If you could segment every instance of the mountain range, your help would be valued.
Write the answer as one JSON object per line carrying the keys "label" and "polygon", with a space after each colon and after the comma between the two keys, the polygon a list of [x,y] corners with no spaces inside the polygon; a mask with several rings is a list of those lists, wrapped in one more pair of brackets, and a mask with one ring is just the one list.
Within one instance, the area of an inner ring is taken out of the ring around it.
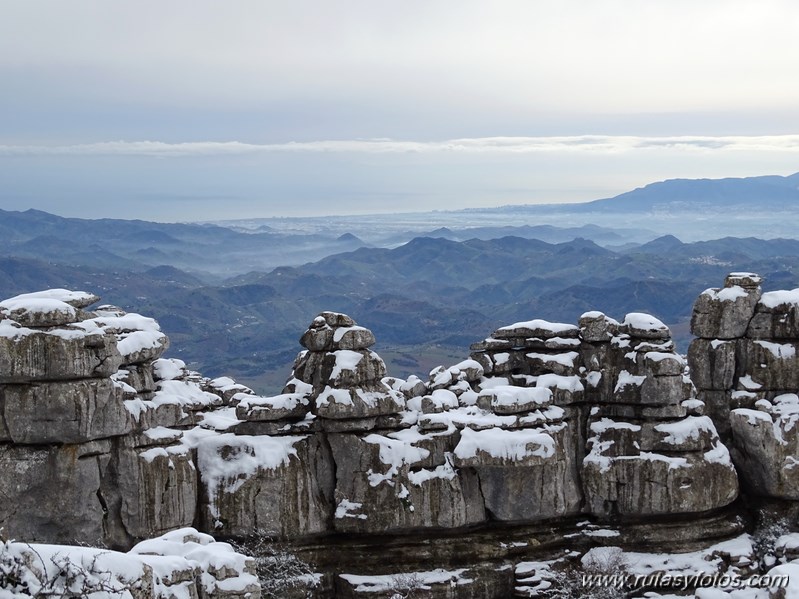
{"label": "mountain range", "polygon": [[[729,237],[685,243],[675,235],[655,236],[640,227],[559,226],[520,222],[514,227],[473,214],[470,226],[463,226],[462,212],[452,221],[459,226],[431,228],[397,246],[398,233],[389,215],[382,230],[370,216],[371,227],[347,234],[333,229],[303,231],[292,221],[293,230],[213,224],[172,224],[141,221],[67,219],[34,210],[23,212],[0,211],[0,286],[4,297],[47,287],[81,288],[101,295],[104,301],[156,317],[181,353],[173,354],[209,375],[229,374],[266,392],[278,391],[299,348],[298,339],[312,318],[322,310],[344,311],[375,332],[379,350],[394,375],[423,374],[438,363],[465,358],[464,348],[500,325],[536,317],[574,323],[583,311],[598,309],[618,318],[631,311],[649,311],[671,325],[683,350],[692,300],[712,281],[720,282],[729,271],[750,270],[766,276],[766,289],[793,288],[799,284],[799,240],[785,238]],[[768,202],[788,197],[799,176],[713,181],[716,191],[733,187],[730,197],[753,199],[755,189],[778,189]],[[683,181],[654,184],[614,199],[622,208],[634,200],[662,207],[666,189],[683,189]],[[688,195],[674,195],[675,202],[684,202]],[[605,210],[611,199],[595,203]]]}

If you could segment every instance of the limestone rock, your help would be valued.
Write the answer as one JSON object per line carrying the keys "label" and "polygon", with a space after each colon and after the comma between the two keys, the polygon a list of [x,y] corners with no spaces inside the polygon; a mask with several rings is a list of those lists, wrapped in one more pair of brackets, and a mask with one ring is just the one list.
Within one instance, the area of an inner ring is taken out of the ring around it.
{"label": "limestone rock", "polygon": [[[50,597],[125,597],[129,599],[152,599],[170,596],[166,594],[156,594],[159,590],[154,580],[153,569],[136,556],[85,546],[13,542],[1,544],[4,568],[1,591],[3,596],[9,598]],[[187,598],[191,595],[180,592],[180,597]]]}
{"label": "limestone rock", "polygon": [[39,381],[70,380],[108,376],[116,372],[122,363],[122,359],[113,336],[67,329],[35,330],[17,326],[12,320],[0,320],[0,383],[26,383]]}
{"label": "limestone rock", "polygon": [[[113,454],[108,474],[102,480],[101,493],[109,509],[109,529],[117,528],[114,532],[118,543],[126,536],[138,540],[152,537],[173,529],[191,525],[195,519],[198,486],[197,475],[189,448],[182,443],[161,445],[156,443],[141,447],[135,447],[130,439],[118,444]],[[175,437],[166,437],[167,443]],[[159,429],[151,429],[160,433]]]}
{"label": "limestone rock", "polygon": [[100,297],[88,292],[82,291],[74,291],[61,288],[55,288],[46,290],[23,294],[10,298],[19,301],[31,299],[42,300],[52,300],[66,303],[74,308],[81,309],[85,308],[99,301]]}
{"label": "limestone rock", "polygon": [[799,397],[795,394],[784,394],[771,401],[759,400],[756,404],[756,409],[741,408],[732,410],[730,415],[732,432],[732,454],[747,490],[755,494],[794,500],[799,499],[799,469],[796,464],[799,453],[799,432],[796,427],[799,420]]}
{"label": "limestone rock", "polygon": [[287,393],[271,397],[263,397],[245,394],[239,400],[236,406],[236,415],[240,420],[257,421],[274,421],[290,419],[302,419],[308,411],[309,401],[307,394],[299,393]]}
{"label": "limestone rock", "polygon": [[796,351],[799,347],[799,341],[777,342],[760,339],[740,339],[737,344],[737,373],[739,383],[745,390],[784,391],[799,389],[799,355]]}
{"label": "limestone rock", "polygon": [[703,417],[690,417],[681,421],[644,426],[604,419],[598,420],[591,424],[591,436],[588,441],[588,454],[583,461],[582,479],[590,511],[599,516],[638,516],[700,512],[727,505],[738,496],[738,480],[726,447],[720,442],[710,419]]}
{"label": "limestone rock", "polygon": [[330,530],[333,507],[334,470],[329,450],[324,442],[317,436],[238,436],[227,433],[211,435],[201,440],[197,447],[197,461],[203,489],[200,520],[206,530],[214,530],[225,535],[245,537],[257,530],[269,535],[292,538],[323,533]]}
{"label": "limestone rock", "polygon": [[696,300],[693,309],[691,323],[691,331],[696,337],[711,339],[731,339],[742,337],[746,332],[761,296],[758,276],[747,273],[734,273],[728,276],[722,289],[713,288],[705,290]]}
{"label": "limestone rock", "polygon": [[554,323],[539,319],[529,321],[519,322],[498,329],[491,335],[495,339],[520,339],[533,338],[548,339],[556,337],[576,338],[579,334],[579,328],[574,325],[559,323]]}
{"label": "limestone rock", "polygon": [[729,460],[726,448],[719,443],[715,449],[708,452],[676,458],[667,454],[649,453],[623,459],[604,460],[592,452],[583,462],[582,477],[590,512],[602,516],[637,516],[694,513],[714,509],[731,503],[738,496],[738,484],[735,470]]}
{"label": "limestone rock", "polygon": [[492,411],[498,414],[513,414],[527,412],[548,406],[552,402],[553,394],[551,390],[545,387],[526,388],[513,386],[497,386],[480,391],[477,400],[477,404],[480,408]]}
{"label": "limestone rock", "polygon": [[574,456],[574,441],[571,427],[566,423],[539,428],[504,430],[498,428],[475,431],[464,429],[455,451],[455,464],[462,468],[470,467],[476,470],[486,508],[493,518],[506,522],[543,520],[577,514],[580,510],[582,498]]}
{"label": "limestone rock", "polygon": [[159,597],[199,597],[203,599],[259,599],[261,590],[256,571],[255,559],[236,552],[229,544],[216,542],[212,536],[187,527],[171,531],[157,538],[146,540],[133,547],[128,555],[136,557],[151,567],[155,575],[155,590]]}
{"label": "limestone rock", "polygon": [[[385,364],[379,356],[366,348],[373,343],[374,337],[368,329],[357,326],[351,318],[343,314],[324,311],[314,319],[301,341],[308,349],[297,356],[290,379],[283,391],[283,395],[301,393],[308,402],[313,413],[324,419],[339,421],[370,418],[399,413],[403,408],[406,400],[402,393],[382,381],[386,378]],[[327,430],[340,429],[339,425],[322,425]],[[362,426],[355,424],[354,429],[361,430]],[[344,426],[345,431],[354,426]]]}
{"label": "limestone rock", "polygon": [[396,413],[400,411],[404,405],[404,398],[380,382],[351,388],[337,388],[326,386],[317,396],[314,404],[316,414],[323,418],[341,420],[359,418],[367,418],[376,416]]}
{"label": "limestone rock", "polygon": [[328,437],[336,465],[336,503],[334,526],[337,531],[346,532],[377,533],[425,528],[456,528],[484,521],[485,514],[477,480],[474,474],[467,470],[455,471],[450,453],[445,453],[443,462],[433,467],[428,460],[431,452],[410,439],[402,437],[398,439],[375,434],[364,437],[348,434],[339,434]]}
{"label": "limestone rock", "polygon": [[79,541],[90,543],[103,538],[104,507],[98,496],[101,478],[110,457],[110,446],[94,442],[85,445],[31,446],[0,444],[0,486],[0,527],[10,536],[31,542],[72,543]]}
{"label": "limestone rock", "polygon": [[670,339],[671,336],[668,327],[658,319],[648,314],[640,313],[630,313],[626,315],[621,327],[633,338],[640,339],[663,340]]}
{"label": "limestone rock", "polygon": [[72,306],[60,300],[35,297],[20,296],[0,302],[0,309],[6,318],[13,320],[23,327],[58,327],[74,323],[80,320],[78,311]]}
{"label": "limestone rock", "polygon": [[619,322],[607,316],[604,313],[596,311],[591,311],[583,314],[579,319],[580,335],[583,341],[591,343],[606,342],[618,333]]}
{"label": "limestone rock", "polygon": [[746,337],[758,339],[799,339],[799,288],[791,291],[775,291],[764,293],[758,302],[753,316],[746,331]]}
{"label": "limestone rock", "polygon": [[6,422],[8,438],[18,444],[78,443],[126,434],[132,430],[132,418],[115,386],[110,379],[87,379],[80,381],[71,381],[0,386],[0,414]]}
{"label": "limestone rock", "polygon": [[688,358],[692,380],[699,390],[724,390],[733,388],[736,365],[736,342],[728,340],[694,339],[689,347]]}

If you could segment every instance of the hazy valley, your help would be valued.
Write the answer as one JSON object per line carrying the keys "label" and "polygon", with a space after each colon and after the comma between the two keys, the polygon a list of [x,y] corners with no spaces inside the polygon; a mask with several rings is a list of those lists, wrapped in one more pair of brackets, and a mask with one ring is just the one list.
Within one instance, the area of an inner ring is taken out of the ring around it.
{"label": "hazy valley", "polygon": [[156,317],[173,342],[172,354],[212,376],[229,374],[263,392],[278,392],[298,349],[297,334],[314,314],[326,309],[347,312],[374,330],[392,375],[425,374],[433,366],[463,357],[463,349],[500,324],[538,317],[570,323],[586,310],[597,309],[617,317],[631,311],[651,312],[672,327],[679,349],[686,350],[687,322],[693,300],[710,282],[738,269],[764,274],[765,289],[794,288],[799,280],[799,234],[793,225],[799,215],[798,176],[711,181],[671,181],[654,184],[608,200],[563,206],[526,206],[433,213],[260,220],[196,224],[167,224],[142,221],[66,219],[38,211],[0,212],[0,285],[8,295],[49,287],[81,288],[101,294],[105,301]]}

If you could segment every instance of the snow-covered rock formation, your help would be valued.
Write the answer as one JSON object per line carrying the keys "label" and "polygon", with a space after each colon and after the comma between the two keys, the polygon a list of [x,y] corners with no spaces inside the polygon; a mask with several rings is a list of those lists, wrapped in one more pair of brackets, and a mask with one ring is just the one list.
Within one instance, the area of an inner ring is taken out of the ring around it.
{"label": "snow-covered rock formation", "polygon": [[735,464],[748,490],[753,494],[799,501],[799,437],[796,424],[799,419],[799,363],[799,290],[761,293],[759,276],[749,273],[734,273],[728,276],[723,289],[708,289],[701,294],[694,307],[692,330],[699,338],[692,342],[689,352],[692,376],[719,429],[727,433]]}
{"label": "snow-covered rock formation", "polygon": [[[175,534],[204,547],[216,538],[245,539],[257,533],[285,541],[317,566],[325,581],[320,592],[348,597],[397,589],[396,573],[412,573],[441,597],[505,596],[530,569],[518,565],[572,538],[574,546],[668,542],[687,548],[706,539],[740,535],[744,521],[736,516],[740,472],[744,492],[799,501],[798,461],[799,381],[799,292],[760,293],[758,276],[740,273],[729,276],[723,289],[708,290],[697,300],[692,325],[697,336],[686,360],[675,352],[669,328],[651,315],[632,313],[617,321],[599,312],[584,313],[575,325],[533,320],[502,327],[472,346],[469,359],[405,381],[388,375],[384,362],[373,350],[375,335],[343,313],[322,312],[299,339],[303,347],[280,395],[265,397],[226,377],[211,380],[188,370],[180,360],[162,358],[169,342],[155,321],[108,305],[89,310],[100,299],[88,293],[55,289],[0,301],[0,524],[5,536],[33,543],[100,543],[132,555],[155,553],[189,559],[186,548],[166,549]],[[156,557],[137,557],[136,567],[158,587],[207,583],[203,565],[170,565]],[[256,596],[247,560],[224,568],[224,578],[242,578],[185,596]]]}

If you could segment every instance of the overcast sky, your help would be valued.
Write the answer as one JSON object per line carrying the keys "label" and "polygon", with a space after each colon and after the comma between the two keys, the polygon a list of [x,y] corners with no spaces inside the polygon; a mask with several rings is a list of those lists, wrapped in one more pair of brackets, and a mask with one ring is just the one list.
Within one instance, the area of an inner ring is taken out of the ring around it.
{"label": "overcast sky", "polygon": [[70,216],[111,216],[167,220],[403,211],[597,199],[665,178],[790,174],[799,170],[799,5],[795,0],[497,0],[311,1],[109,0],[0,0],[0,209],[36,208]]}

